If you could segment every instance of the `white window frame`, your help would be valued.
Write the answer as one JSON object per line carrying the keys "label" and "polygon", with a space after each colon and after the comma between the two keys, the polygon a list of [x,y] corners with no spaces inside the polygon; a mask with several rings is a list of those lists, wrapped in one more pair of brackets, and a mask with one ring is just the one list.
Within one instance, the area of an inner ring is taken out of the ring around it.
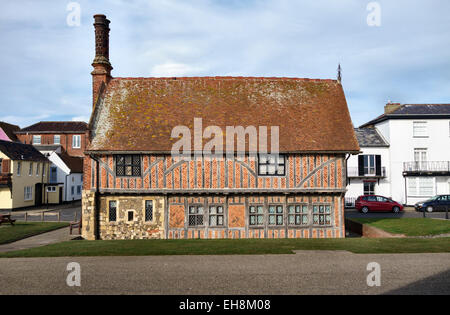
{"label": "white window frame", "polygon": [[[407,181],[408,197],[430,197],[436,195],[436,178],[434,177],[408,177]],[[428,194],[424,189],[423,181],[427,180],[425,179],[431,179],[432,181],[432,191]]]}
{"label": "white window frame", "polygon": [[24,201],[29,201],[33,200],[33,187],[31,186],[25,186],[24,189]]}
{"label": "white window frame", "polygon": [[30,163],[29,172],[29,176],[32,176],[33,174],[33,162],[28,162]]}
{"label": "white window frame", "polygon": [[41,145],[42,142],[41,135],[33,135],[32,138],[32,144]]}
{"label": "white window frame", "polygon": [[[54,144],[56,144],[60,145],[61,143],[61,139],[60,135],[54,135],[54,139],[53,140]],[[55,140],[58,139],[58,141]]]}
{"label": "white window frame", "polygon": [[47,192],[56,192],[56,186],[48,186],[47,188]]}
{"label": "white window frame", "polygon": [[40,170],[40,163],[36,163],[36,176],[39,176]]}
{"label": "white window frame", "polygon": [[428,125],[427,121],[414,121],[413,124],[413,137],[416,138],[424,138],[428,137]]}
{"label": "white window frame", "polygon": [[77,149],[81,148],[81,135],[73,135],[72,140],[72,148]]}

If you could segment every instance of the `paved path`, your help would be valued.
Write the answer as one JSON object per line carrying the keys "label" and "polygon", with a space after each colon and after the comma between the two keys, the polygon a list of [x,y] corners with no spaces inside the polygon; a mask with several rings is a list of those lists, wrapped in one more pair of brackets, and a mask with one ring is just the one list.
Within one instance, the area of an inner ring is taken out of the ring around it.
{"label": "paved path", "polygon": [[11,214],[13,219],[20,221],[25,221],[25,213],[28,213],[27,221],[37,222],[41,222],[41,213],[45,211],[45,221],[57,221],[58,219],[56,212],[60,212],[60,221],[67,222],[71,222],[75,221],[75,217],[78,221],[81,216],[81,202],[76,202],[74,203],[61,205],[51,206],[47,209],[46,207],[41,207],[39,208],[35,207],[30,209],[10,212],[4,210],[0,211],[0,214]]}
{"label": "paved path", "polygon": [[[294,255],[220,256],[164,256],[142,257],[83,257],[61,258],[28,258],[0,259],[0,294],[195,294],[199,295],[218,294],[415,294],[450,294],[450,254],[399,254],[363,255],[344,252],[318,251],[300,251]],[[78,262],[81,267],[81,287],[67,287],[66,280],[69,273],[66,269],[69,262]],[[368,287],[366,280],[369,273],[366,269],[369,262],[378,262],[381,267],[381,287]]]}
{"label": "paved path", "polygon": [[0,252],[4,252],[18,250],[26,249],[60,242],[67,241],[76,237],[76,235],[69,235],[69,227],[65,227],[60,229],[49,232],[44,233],[34,236],[27,238],[8,244],[0,245]]}

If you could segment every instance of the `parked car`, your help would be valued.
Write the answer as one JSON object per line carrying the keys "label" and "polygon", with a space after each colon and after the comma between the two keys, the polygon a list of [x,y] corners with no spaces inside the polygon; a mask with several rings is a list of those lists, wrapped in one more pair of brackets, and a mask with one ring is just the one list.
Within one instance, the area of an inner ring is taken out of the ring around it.
{"label": "parked car", "polygon": [[426,211],[432,213],[430,212],[446,211],[446,210],[450,211],[450,195],[437,195],[425,201],[419,202],[415,204],[415,207],[416,211]]}
{"label": "parked car", "polygon": [[363,196],[359,196],[355,203],[355,208],[359,211],[363,213],[382,211],[391,211],[395,213],[398,213],[403,210],[404,206],[399,203],[392,200],[392,199],[381,196],[375,195],[367,195]]}

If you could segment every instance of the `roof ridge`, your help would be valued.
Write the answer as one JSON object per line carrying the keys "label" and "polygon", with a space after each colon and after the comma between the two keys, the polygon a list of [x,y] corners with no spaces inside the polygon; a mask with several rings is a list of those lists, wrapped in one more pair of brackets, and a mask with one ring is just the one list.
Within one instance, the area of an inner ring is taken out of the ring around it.
{"label": "roof ridge", "polygon": [[267,77],[245,76],[191,76],[193,77],[185,76],[176,77],[178,76],[173,76],[171,77],[114,77],[113,80],[201,80],[199,79],[208,80],[238,79],[255,80],[286,80],[293,81],[326,82],[337,82],[337,80],[333,79],[304,78],[290,77]]}

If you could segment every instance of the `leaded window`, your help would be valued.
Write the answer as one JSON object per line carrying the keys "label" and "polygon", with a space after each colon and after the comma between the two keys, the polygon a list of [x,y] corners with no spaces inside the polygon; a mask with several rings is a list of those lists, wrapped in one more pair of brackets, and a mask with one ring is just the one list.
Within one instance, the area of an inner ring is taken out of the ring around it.
{"label": "leaded window", "polygon": [[283,155],[267,154],[261,154],[259,157],[258,174],[261,176],[285,176],[285,159]]}
{"label": "leaded window", "polygon": [[288,214],[289,212],[288,219],[288,224],[291,225],[308,225],[308,206],[306,205],[289,205],[288,208]]}
{"label": "leaded window", "polygon": [[220,206],[213,205],[209,206],[209,226],[223,226],[224,224],[224,211],[223,206]]}
{"label": "leaded window", "polygon": [[268,207],[269,213],[269,217],[268,215],[269,221],[269,225],[283,225],[283,206],[281,205],[269,205],[269,209]]}
{"label": "leaded window", "polygon": [[146,222],[153,221],[153,201],[151,200],[146,200],[145,203],[145,220]]}
{"label": "leaded window", "polygon": [[329,205],[314,205],[313,208],[313,224],[316,225],[331,225],[331,206]]}
{"label": "leaded window", "polygon": [[255,206],[249,206],[249,225],[252,226],[263,226],[264,224],[264,209],[262,205],[259,205]]}
{"label": "leaded window", "polygon": [[120,155],[116,156],[116,176],[123,176],[136,177],[141,176],[141,159],[139,155]]}
{"label": "leaded window", "polygon": [[204,224],[204,210],[203,206],[198,205],[200,206],[191,205],[190,207],[189,205],[189,226],[203,226]]}
{"label": "leaded window", "polygon": [[117,201],[110,201],[109,204],[109,221],[111,222],[115,222],[117,219]]}

